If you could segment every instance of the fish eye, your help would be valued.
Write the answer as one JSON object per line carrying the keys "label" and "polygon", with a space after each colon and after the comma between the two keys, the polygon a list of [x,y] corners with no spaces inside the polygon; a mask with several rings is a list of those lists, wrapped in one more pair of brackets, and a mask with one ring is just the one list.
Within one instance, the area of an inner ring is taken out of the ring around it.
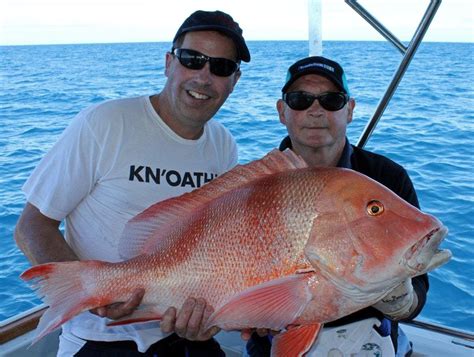
{"label": "fish eye", "polygon": [[367,213],[371,216],[377,216],[383,213],[384,212],[384,208],[383,204],[379,201],[375,200],[371,200],[367,205]]}

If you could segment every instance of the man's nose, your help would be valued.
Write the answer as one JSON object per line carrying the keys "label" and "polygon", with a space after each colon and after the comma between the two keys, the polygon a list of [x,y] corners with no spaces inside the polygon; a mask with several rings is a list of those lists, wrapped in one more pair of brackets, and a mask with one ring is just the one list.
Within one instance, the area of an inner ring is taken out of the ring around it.
{"label": "man's nose", "polygon": [[318,99],[315,99],[309,108],[307,109],[308,113],[313,113],[324,112],[325,110],[320,104]]}
{"label": "man's nose", "polygon": [[212,74],[210,70],[210,63],[208,62],[207,61],[202,69],[197,70],[197,75],[196,77],[202,82],[206,83],[210,83],[212,79]]}

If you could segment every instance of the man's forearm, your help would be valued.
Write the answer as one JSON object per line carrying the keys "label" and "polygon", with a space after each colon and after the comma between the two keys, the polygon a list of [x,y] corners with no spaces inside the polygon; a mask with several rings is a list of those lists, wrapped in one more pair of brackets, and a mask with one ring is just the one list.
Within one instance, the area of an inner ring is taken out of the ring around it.
{"label": "man's forearm", "polygon": [[77,256],[69,246],[65,240],[59,229],[59,222],[51,219],[41,214],[38,209],[28,202],[17,224],[14,235],[16,243],[31,263],[33,265],[56,261],[65,261],[78,260]]}

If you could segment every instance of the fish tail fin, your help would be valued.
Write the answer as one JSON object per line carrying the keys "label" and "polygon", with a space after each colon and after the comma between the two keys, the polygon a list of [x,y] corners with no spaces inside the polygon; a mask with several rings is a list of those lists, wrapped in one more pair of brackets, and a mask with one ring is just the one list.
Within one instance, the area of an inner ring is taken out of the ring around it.
{"label": "fish tail fin", "polygon": [[21,274],[20,278],[26,281],[31,281],[32,286],[36,289],[43,300],[49,307],[41,318],[37,330],[37,334],[32,344],[33,344],[49,333],[53,331],[79,313],[108,303],[95,290],[96,285],[94,282],[96,273],[92,272],[92,268],[96,271],[99,266],[103,266],[107,264],[95,261],[76,261],[72,262],[48,263],[35,266],[27,270]]}

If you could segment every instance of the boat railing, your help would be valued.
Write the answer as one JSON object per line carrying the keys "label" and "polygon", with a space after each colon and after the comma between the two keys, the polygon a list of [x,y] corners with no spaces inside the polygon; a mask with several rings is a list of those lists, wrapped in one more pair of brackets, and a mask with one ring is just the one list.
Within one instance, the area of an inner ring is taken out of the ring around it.
{"label": "boat railing", "polygon": [[[40,305],[4,321],[0,322],[0,346],[1,346],[15,339],[25,335],[29,332],[34,330],[36,327],[40,318],[47,308],[45,305]],[[452,337],[451,343],[463,346],[468,349],[474,349],[474,334],[468,331],[459,330],[422,321],[409,321],[402,324],[411,325],[426,330],[432,331]]]}
{"label": "boat railing", "polygon": [[357,143],[357,146],[363,148],[367,142],[374,130],[390,101],[405,73],[436,13],[441,3],[441,0],[431,0],[408,46],[406,46],[371,14],[363,6],[359,4],[357,0],[345,0],[346,3],[391,43],[402,53],[403,57],[394,75],[383,96],[379,102],[375,111],[372,117],[364,129]]}
{"label": "boat railing", "polygon": [[[474,343],[474,334],[468,331],[460,330],[453,328],[435,324],[423,321],[413,320],[409,321],[403,322],[404,324],[422,328],[426,330],[432,331],[448,335],[469,341]],[[474,346],[469,345],[470,348],[474,348]]]}
{"label": "boat railing", "polygon": [[43,304],[23,312],[3,321],[0,321],[0,345],[21,336],[30,331],[34,330],[37,326],[40,318],[45,311],[47,306]]}

